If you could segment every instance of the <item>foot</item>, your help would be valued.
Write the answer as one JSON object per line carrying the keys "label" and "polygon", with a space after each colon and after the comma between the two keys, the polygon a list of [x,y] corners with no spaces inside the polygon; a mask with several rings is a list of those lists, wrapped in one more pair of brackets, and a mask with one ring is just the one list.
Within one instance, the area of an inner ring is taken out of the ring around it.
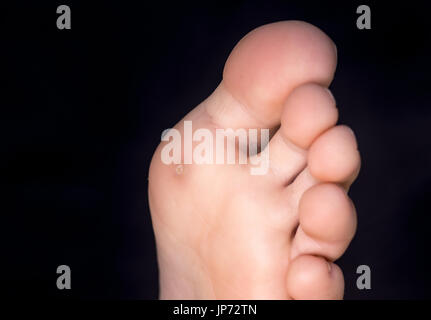
{"label": "foot", "polygon": [[[224,69],[222,82],[211,95],[174,127],[183,136],[185,128],[184,121],[191,121],[194,130],[204,128],[212,132],[219,128],[246,129],[270,129],[271,138],[268,144],[257,142],[262,154],[250,154],[247,163],[223,164],[187,164],[183,153],[181,157],[182,165],[163,162],[163,149],[175,139],[160,143],[153,157],[149,175],[149,199],[155,233],[160,274],[160,298],[165,299],[337,299],[343,297],[344,283],[342,272],[333,262],[344,253],[356,230],[356,216],[354,207],[346,192],[358,173],[360,159],[354,134],[347,126],[336,126],[338,114],[333,97],[327,88],[331,81],[336,67],[336,47],[322,31],[307,23],[296,21],[268,24],[251,32],[239,42],[230,55]],[[270,156],[265,174],[251,174],[251,168],[256,165],[256,158],[266,152]],[[237,144],[238,154],[244,153]]]}

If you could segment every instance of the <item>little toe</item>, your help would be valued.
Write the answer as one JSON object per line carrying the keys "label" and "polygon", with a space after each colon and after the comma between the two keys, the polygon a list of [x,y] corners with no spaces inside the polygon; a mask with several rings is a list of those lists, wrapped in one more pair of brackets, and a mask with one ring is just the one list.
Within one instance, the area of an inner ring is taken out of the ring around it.
{"label": "little toe", "polygon": [[302,255],[291,261],[287,273],[287,291],[291,298],[296,300],[339,299],[343,299],[344,287],[344,278],[341,270],[336,264],[326,261],[324,258],[310,255]]}

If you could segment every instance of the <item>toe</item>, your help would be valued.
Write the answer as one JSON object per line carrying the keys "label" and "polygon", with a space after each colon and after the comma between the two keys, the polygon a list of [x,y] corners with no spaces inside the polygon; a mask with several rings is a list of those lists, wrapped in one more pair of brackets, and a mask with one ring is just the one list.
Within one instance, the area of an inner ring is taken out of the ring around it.
{"label": "toe", "polygon": [[350,185],[356,177],[359,171],[360,165],[360,156],[357,147],[356,139],[352,130],[346,126],[342,125],[330,129],[319,137],[310,147],[308,155],[308,163],[309,169],[312,175],[321,181],[338,183],[346,185]]}
{"label": "toe", "polygon": [[338,118],[338,112],[336,108],[334,99],[329,90],[317,84],[309,83],[294,89],[287,99],[283,111],[281,119],[281,126],[272,139],[269,147],[271,166],[278,176],[285,180],[295,175],[305,166],[306,160],[306,155],[305,151],[321,133],[334,126]]}
{"label": "toe", "polygon": [[330,262],[327,262],[324,258],[310,255],[303,255],[291,261],[287,273],[287,291],[291,298],[298,300],[331,299],[342,299],[344,291],[344,279],[341,269],[336,265]]}
{"label": "toe", "polygon": [[304,149],[308,148],[316,137],[326,130],[334,126],[338,119],[338,111],[335,105],[335,101],[332,95],[328,89],[319,85],[312,83],[308,83],[297,88],[291,93],[286,102],[281,119],[282,131],[285,137],[296,145]]}
{"label": "toe", "polygon": [[318,240],[334,243],[341,242],[348,242],[353,238],[356,228],[356,216],[354,207],[347,195],[346,191],[337,185],[328,183],[324,183],[312,187],[305,192],[302,197],[299,204],[299,220],[302,230],[308,235]]}
{"label": "toe", "polygon": [[316,185],[308,189],[303,195],[299,204],[299,225],[292,243],[291,254],[291,258],[306,254],[310,254],[322,256],[331,261],[338,259],[346,250],[356,231],[357,221],[355,209],[345,190],[338,185],[327,183]]}
{"label": "toe", "polygon": [[296,21],[285,21],[266,25],[253,30],[238,43],[231,53],[225,65],[222,83],[217,90],[228,91],[239,103],[239,107],[223,108],[223,100],[217,105],[213,103],[208,112],[217,119],[213,120],[222,126],[233,127],[231,120],[236,126],[239,121],[234,117],[241,114],[246,110],[246,120],[254,119],[254,123],[243,123],[244,127],[263,126],[267,128],[273,128],[279,124],[284,103],[293,89],[305,83],[313,82],[327,87],[332,80],[336,65],[336,51],[335,46],[328,36],[316,27],[304,22]]}

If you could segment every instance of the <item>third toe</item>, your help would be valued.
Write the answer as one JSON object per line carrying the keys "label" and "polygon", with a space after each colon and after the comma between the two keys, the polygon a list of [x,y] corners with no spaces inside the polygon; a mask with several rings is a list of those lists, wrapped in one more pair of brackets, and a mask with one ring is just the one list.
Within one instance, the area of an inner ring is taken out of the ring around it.
{"label": "third toe", "polygon": [[360,157],[355,136],[352,130],[346,126],[341,125],[331,128],[316,139],[311,146],[308,153],[308,164],[311,174],[319,180],[326,182],[331,182],[350,185],[356,177],[359,171],[360,165]]}

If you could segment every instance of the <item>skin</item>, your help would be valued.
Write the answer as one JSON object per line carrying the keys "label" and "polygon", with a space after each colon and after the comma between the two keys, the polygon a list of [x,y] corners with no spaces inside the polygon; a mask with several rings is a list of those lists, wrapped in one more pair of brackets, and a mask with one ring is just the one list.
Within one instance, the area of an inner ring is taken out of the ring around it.
{"label": "skin", "polygon": [[165,299],[339,299],[343,296],[344,282],[341,270],[333,261],[342,255],[354,235],[356,228],[356,212],[346,192],[359,172],[360,159],[355,138],[352,131],[346,126],[336,126],[338,115],[334,99],[327,88],[333,77],[336,65],[336,47],[322,31],[305,22],[287,21],[263,26],[251,32],[238,43],[226,62],[222,81],[213,93],[175,126],[182,133],[184,120],[192,120],[194,129],[207,128],[213,131],[217,128],[270,128],[273,134],[269,143],[270,169],[266,175],[250,175],[250,164],[222,165],[166,165],[161,160],[162,142],[154,153],[149,174],[149,200],[156,240],[160,275],[160,298]]}

